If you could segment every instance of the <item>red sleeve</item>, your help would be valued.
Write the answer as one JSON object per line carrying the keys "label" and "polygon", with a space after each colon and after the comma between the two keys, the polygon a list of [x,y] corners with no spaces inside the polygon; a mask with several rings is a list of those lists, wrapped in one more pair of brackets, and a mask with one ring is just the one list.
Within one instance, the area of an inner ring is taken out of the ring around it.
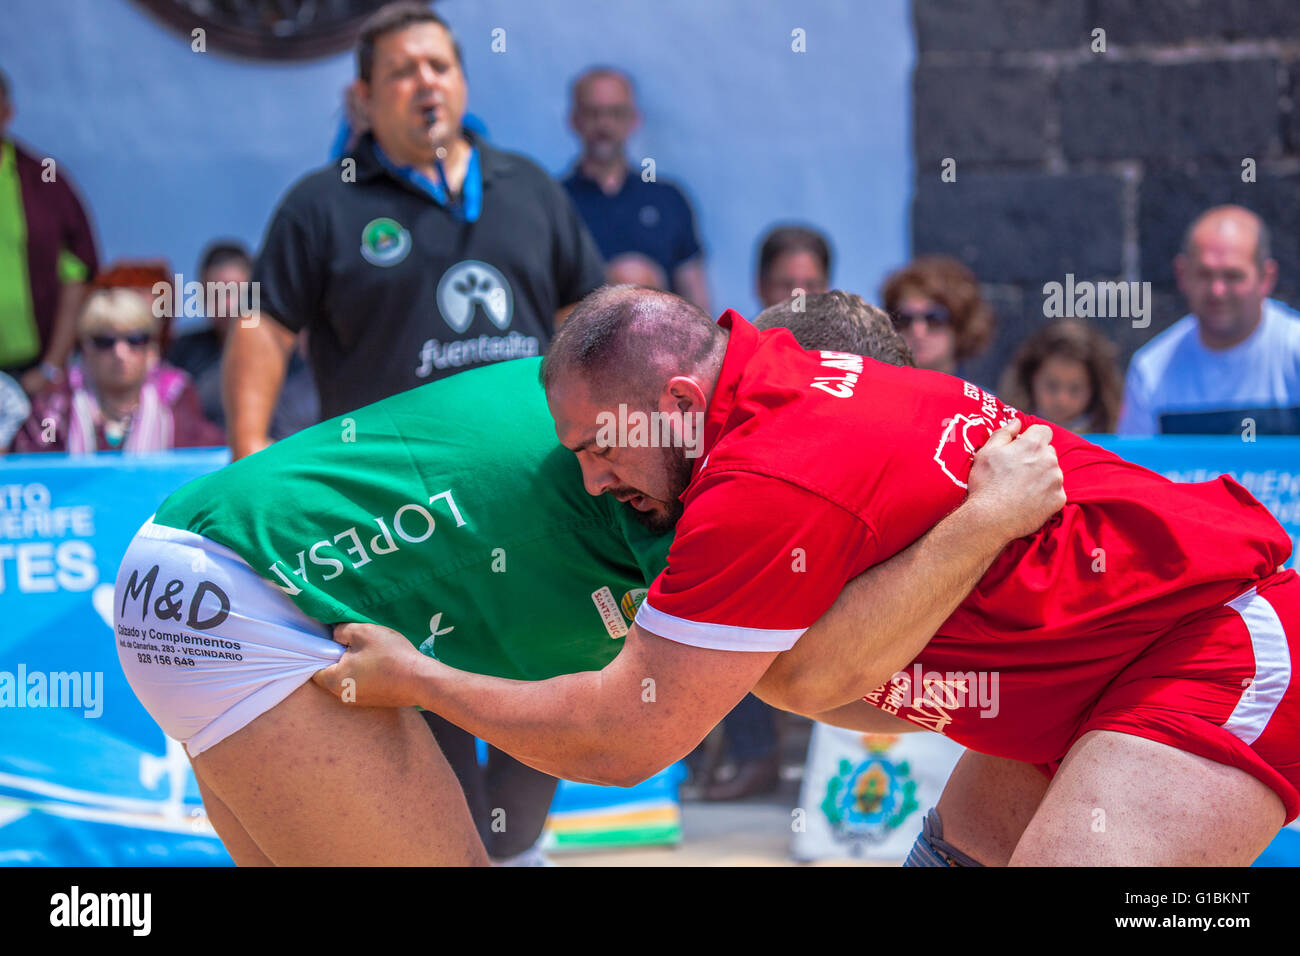
{"label": "red sleeve", "polygon": [[697,490],[693,488],[668,555],[668,567],[655,579],[635,621],[652,634],[693,646],[727,650],[785,651],[830,607],[848,580],[875,561],[876,537],[867,524],[851,513],[816,494],[779,479],[746,472],[725,472],[706,476]]}

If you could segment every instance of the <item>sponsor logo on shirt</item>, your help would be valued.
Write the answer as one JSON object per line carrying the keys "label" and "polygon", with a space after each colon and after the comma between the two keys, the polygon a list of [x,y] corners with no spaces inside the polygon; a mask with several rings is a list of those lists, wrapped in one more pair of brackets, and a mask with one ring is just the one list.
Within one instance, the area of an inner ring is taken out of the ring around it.
{"label": "sponsor logo on shirt", "polygon": [[852,397],[854,389],[863,370],[863,358],[854,354],[832,351],[821,351],[822,366],[843,372],[840,376],[828,375],[816,376],[810,386],[821,390],[834,397],[841,398]]}
{"label": "sponsor logo on shirt", "polygon": [[628,590],[621,599],[620,606],[623,614],[628,621],[633,621],[648,592],[646,588]]}
{"label": "sponsor logo on shirt", "polygon": [[993,395],[968,382],[962,382],[964,396],[980,403],[978,411],[959,413],[944,421],[944,428],[933,458],[945,475],[963,490],[969,487],[966,479],[969,475],[974,454],[987,440],[994,431],[1010,423],[1016,416],[1016,410],[1002,403]]}
{"label": "sponsor logo on shirt", "polygon": [[[420,545],[431,538],[439,528],[447,528],[446,516],[452,517],[457,528],[468,524],[453,499],[451,489],[428,498],[428,506],[418,501],[405,503],[389,516],[369,516],[360,527],[355,524],[330,537],[326,537],[297,552],[296,559],[278,558],[267,569],[277,579],[270,582],[290,597],[301,593],[303,589],[299,582],[317,587],[349,571],[362,574],[361,568],[387,555]],[[431,637],[437,637],[438,629],[431,622]],[[127,588],[134,584],[134,575]]]}
{"label": "sponsor logo on shirt", "polygon": [[611,639],[619,639],[625,637],[629,630],[620,613],[619,603],[615,599],[610,588],[606,586],[592,593],[592,598]]}
{"label": "sponsor logo on shirt", "polygon": [[862,699],[885,712],[908,720],[929,730],[942,734],[953,720],[953,712],[959,708],[978,709],[980,718],[996,718],[1000,710],[999,688],[1000,674],[996,671],[940,672],[924,671],[920,661],[914,662],[910,672],[901,671]]}
{"label": "sponsor logo on shirt", "polygon": [[410,233],[395,220],[384,216],[370,221],[362,230],[361,255],[365,260],[373,265],[384,267],[394,266],[406,258],[410,251],[412,244]]}
{"label": "sponsor logo on shirt", "polygon": [[513,295],[509,284],[501,272],[489,264],[476,260],[464,260],[448,268],[439,282],[436,294],[438,307],[444,320],[456,333],[463,333],[472,321],[477,306],[495,326],[503,330],[510,325],[513,312]]}
{"label": "sponsor logo on shirt", "polygon": [[513,330],[504,336],[481,335],[476,338],[457,340],[445,343],[435,339],[428,339],[421,345],[420,362],[415,371],[416,376],[427,377],[435,369],[458,368],[477,363],[487,363],[525,357],[534,357],[540,354],[540,340],[536,337],[523,335]]}

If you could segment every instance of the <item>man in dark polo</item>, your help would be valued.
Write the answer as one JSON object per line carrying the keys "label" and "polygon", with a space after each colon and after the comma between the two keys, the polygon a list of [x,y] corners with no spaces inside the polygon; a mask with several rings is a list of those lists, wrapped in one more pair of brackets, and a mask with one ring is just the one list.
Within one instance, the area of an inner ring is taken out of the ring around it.
{"label": "man in dark polo", "polygon": [[624,73],[606,66],[585,71],[573,82],[570,126],[582,141],[582,152],[564,185],[607,261],[626,253],[638,253],[655,262],[669,280],[667,288],[709,312],[707,279],[692,208],[682,191],[672,183],[650,175],[649,167],[631,166],[626,156],[626,142],[640,122],[631,79]]}
{"label": "man in dark polo", "polygon": [[[496,150],[461,126],[468,92],[459,47],[446,24],[422,3],[394,3],[379,9],[363,27],[357,50],[356,99],[370,128],[342,160],[305,177],[290,189],[272,218],[252,275],[261,308],[232,325],[226,346],[223,386],[229,441],[235,459],[269,445],[268,428],[297,334],[305,328],[324,419],[472,367],[543,353],[567,309],[604,282],[601,256],[562,188],[537,165],[520,155]],[[425,717],[460,781],[489,854],[500,861],[535,862],[534,846],[557,782],[494,750],[486,772],[477,763],[473,737],[430,713]],[[358,454],[364,454],[365,436],[356,435]]]}
{"label": "man in dark polo", "polygon": [[227,347],[224,392],[231,451],[239,458],[268,444],[267,429],[297,332],[308,329],[311,361],[326,418],[473,366],[542,353],[565,310],[603,282],[601,256],[562,189],[538,166],[520,155],[495,150],[461,127],[468,92],[457,43],[442,19],[420,3],[395,3],[381,8],[365,25],[358,45],[356,90],[370,127],[349,156],[300,180],[283,199],[268,228],[253,276],[260,299],[260,315],[242,319]]}

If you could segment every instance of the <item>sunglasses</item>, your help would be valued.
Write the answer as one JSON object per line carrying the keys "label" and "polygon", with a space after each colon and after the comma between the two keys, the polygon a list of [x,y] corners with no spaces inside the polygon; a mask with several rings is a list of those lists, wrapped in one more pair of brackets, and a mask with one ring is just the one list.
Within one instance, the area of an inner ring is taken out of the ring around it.
{"label": "sunglasses", "polygon": [[931,331],[948,326],[951,322],[951,315],[947,309],[941,306],[935,306],[929,309],[921,311],[895,311],[890,315],[895,329],[900,332],[906,331],[917,321],[923,321]]}
{"label": "sunglasses", "polygon": [[113,349],[118,341],[124,341],[134,349],[143,348],[153,340],[153,335],[148,332],[135,332],[121,335],[94,335],[90,337],[90,341],[98,350],[107,351]]}

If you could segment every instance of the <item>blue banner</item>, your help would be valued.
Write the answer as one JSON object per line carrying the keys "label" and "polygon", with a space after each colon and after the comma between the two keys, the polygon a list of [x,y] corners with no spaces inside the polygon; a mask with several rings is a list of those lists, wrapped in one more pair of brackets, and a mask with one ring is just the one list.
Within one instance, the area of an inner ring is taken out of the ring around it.
{"label": "blue banner", "polygon": [[144,458],[107,455],[75,459],[54,453],[0,459],[0,762],[0,863],[49,865],[228,864],[231,860],[207,823],[187,759],[179,746],[167,739],[137,701],[119,666],[112,628],[114,582],[120,560],[135,532],[173,490],[188,480],[223,466],[230,457],[225,449],[177,452]]}

